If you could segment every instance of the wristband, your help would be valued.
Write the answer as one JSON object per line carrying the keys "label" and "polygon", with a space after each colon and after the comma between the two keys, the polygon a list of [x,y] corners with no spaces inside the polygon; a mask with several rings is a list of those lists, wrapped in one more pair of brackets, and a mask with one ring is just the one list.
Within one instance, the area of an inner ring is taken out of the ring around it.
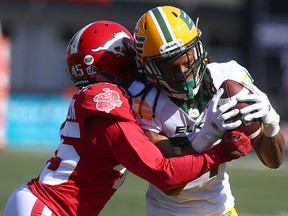
{"label": "wristband", "polygon": [[263,130],[265,136],[268,137],[273,137],[280,131],[280,127],[279,124],[275,125],[268,125],[262,124],[264,125]]}
{"label": "wristband", "polygon": [[191,144],[195,151],[199,152],[199,153],[203,151],[211,148],[211,147],[214,143],[215,142],[220,139],[220,137],[211,135],[207,133],[202,129],[201,129],[194,140],[193,140]]}
{"label": "wristband", "polygon": [[272,107],[273,106],[269,105],[269,112],[267,116],[263,119],[262,118],[263,124],[263,131],[265,136],[268,137],[273,137],[279,132],[280,128],[279,124],[280,120],[280,116],[277,113]]}

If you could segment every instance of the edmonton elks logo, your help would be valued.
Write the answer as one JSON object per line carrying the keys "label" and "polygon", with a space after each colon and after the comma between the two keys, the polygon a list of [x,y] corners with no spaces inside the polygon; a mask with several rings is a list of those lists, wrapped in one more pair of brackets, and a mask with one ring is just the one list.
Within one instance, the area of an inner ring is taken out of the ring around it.
{"label": "edmonton elks logo", "polygon": [[122,101],[120,99],[119,93],[113,90],[111,90],[108,88],[103,88],[104,93],[100,93],[95,96],[94,95],[93,101],[96,102],[96,109],[100,111],[104,111],[107,113],[108,113],[116,107],[120,107],[122,105]]}
{"label": "edmonton elks logo", "polygon": [[124,56],[123,50],[124,52],[125,48],[123,44],[123,39],[125,38],[130,39],[130,38],[125,32],[121,31],[120,31],[113,34],[113,38],[109,40],[102,46],[96,47],[98,48],[91,49],[92,52],[96,52],[104,50],[104,51],[113,52],[117,57],[122,56]]}

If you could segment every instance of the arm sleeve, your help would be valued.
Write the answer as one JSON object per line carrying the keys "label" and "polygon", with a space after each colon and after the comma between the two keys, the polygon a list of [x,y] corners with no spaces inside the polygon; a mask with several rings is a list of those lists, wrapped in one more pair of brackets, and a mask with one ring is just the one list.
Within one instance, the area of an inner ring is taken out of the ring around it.
{"label": "arm sleeve", "polygon": [[223,155],[219,145],[202,153],[180,157],[170,158],[164,158],[158,148],[152,143],[150,141],[136,122],[119,122],[109,119],[98,120],[98,125],[102,125],[97,130],[97,134],[101,135],[101,140],[118,161],[131,172],[153,184],[162,190],[167,190],[189,182],[197,178],[206,172],[211,170],[222,163],[230,160],[227,156]]}

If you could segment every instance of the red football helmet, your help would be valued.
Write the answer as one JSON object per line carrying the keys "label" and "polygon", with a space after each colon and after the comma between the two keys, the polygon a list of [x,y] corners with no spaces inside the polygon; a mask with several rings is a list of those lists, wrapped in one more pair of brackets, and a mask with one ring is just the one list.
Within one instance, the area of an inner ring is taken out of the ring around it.
{"label": "red football helmet", "polygon": [[136,72],[134,56],[129,47],[133,47],[133,38],[127,29],[117,23],[109,21],[98,21],[87,25],[76,33],[71,40],[67,48],[66,56],[67,72],[74,83],[76,87],[80,88],[89,84],[105,81],[115,83],[123,87],[127,88],[133,80]]}

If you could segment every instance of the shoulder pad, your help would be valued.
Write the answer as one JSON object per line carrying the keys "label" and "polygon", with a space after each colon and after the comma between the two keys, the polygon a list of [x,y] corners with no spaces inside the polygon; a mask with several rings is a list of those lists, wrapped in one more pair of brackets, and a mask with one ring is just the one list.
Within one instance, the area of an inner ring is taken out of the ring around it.
{"label": "shoulder pad", "polygon": [[112,117],[122,118],[126,120],[134,120],[130,106],[129,98],[126,93],[125,90],[116,85],[108,83],[99,83],[90,85],[80,91],[74,95],[76,113],[82,114],[85,118],[90,117],[103,117],[114,118]]}

